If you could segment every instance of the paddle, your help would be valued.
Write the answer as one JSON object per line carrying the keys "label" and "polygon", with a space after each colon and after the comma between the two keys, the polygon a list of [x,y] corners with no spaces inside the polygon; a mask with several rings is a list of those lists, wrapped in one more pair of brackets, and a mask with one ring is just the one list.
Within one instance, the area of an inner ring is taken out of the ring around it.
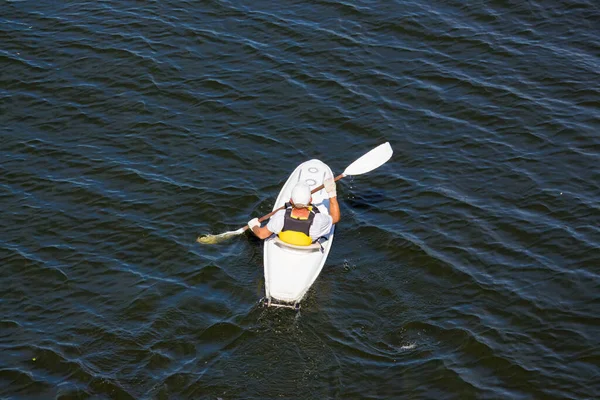
{"label": "paddle", "polygon": [[[343,173],[335,177],[333,181],[337,181],[346,176],[352,176],[364,174],[373,170],[384,164],[391,158],[393,151],[389,143],[389,141],[373,149],[356,160],[345,169]],[[216,235],[208,235],[198,238],[197,242],[204,244],[214,244],[236,235],[242,234],[248,227],[247,225],[237,230],[223,233]],[[283,206],[260,218],[259,222],[266,220],[285,207]],[[311,190],[311,195],[325,188],[323,184]]]}

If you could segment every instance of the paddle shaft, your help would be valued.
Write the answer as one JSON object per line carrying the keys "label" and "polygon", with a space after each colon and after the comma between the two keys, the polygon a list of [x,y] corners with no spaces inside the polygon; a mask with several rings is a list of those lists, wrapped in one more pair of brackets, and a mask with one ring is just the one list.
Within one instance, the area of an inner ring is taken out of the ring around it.
{"label": "paddle shaft", "polygon": [[[276,213],[281,210],[282,210],[286,207],[282,206],[267,214],[257,220],[260,222],[263,222],[271,217]],[[324,184],[322,184],[317,187],[311,191],[311,195],[323,189],[324,188]],[[335,182],[341,179],[347,175],[341,174],[334,178],[334,182]],[[243,229],[244,231],[248,229],[248,225],[246,225]]]}

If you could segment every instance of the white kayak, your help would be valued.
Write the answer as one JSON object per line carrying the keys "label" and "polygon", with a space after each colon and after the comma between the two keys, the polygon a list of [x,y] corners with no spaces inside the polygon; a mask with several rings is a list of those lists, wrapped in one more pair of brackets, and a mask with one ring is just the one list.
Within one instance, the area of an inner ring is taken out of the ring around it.
{"label": "white kayak", "polygon": [[[332,245],[335,228],[335,224],[326,236],[326,240],[322,239],[308,246],[299,246],[287,244],[274,235],[264,241],[265,304],[269,306],[279,306],[299,308],[300,302],[319,275],[324,265]],[[299,182],[303,182],[311,188],[311,190],[322,184],[325,179],[334,177],[331,170],[325,163],[315,159],[300,164],[287,180],[279,194],[274,206],[273,211],[283,206],[290,198],[292,189]],[[324,188],[312,194],[312,204],[318,208],[320,212],[329,214],[329,199]]]}

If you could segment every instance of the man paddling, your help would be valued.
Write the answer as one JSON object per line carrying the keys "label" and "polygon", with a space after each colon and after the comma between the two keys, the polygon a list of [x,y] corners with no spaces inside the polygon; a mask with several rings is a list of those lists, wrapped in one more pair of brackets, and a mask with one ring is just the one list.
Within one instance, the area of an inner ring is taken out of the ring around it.
{"label": "man paddling", "polygon": [[279,211],[272,216],[266,226],[261,227],[257,217],[248,222],[248,227],[257,237],[264,239],[274,234],[278,234],[279,238],[286,243],[303,246],[309,245],[321,237],[325,236],[330,232],[332,225],[340,221],[340,212],[337,197],[335,181],[331,178],[325,180],[323,184],[329,198],[329,215],[319,212],[318,208],[311,204],[312,199],[310,188],[303,183],[297,184],[292,190],[289,207]]}

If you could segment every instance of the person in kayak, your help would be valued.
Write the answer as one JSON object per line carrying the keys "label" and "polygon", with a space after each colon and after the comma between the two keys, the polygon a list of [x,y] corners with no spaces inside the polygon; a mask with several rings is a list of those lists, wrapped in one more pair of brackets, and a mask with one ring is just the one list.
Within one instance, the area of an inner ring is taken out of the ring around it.
{"label": "person in kayak", "polygon": [[257,217],[248,222],[248,226],[255,235],[261,239],[267,238],[273,234],[277,234],[282,241],[295,245],[306,246],[329,233],[333,224],[340,221],[340,212],[337,197],[335,181],[331,178],[324,181],[324,187],[329,197],[329,209],[330,215],[319,212],[318,208],[311,204],[312,199],[310,188],[303,183],[297,184],[292,190],[290,202],[285,209],[279,211],[273,215],[265,226],[261,227]]}

